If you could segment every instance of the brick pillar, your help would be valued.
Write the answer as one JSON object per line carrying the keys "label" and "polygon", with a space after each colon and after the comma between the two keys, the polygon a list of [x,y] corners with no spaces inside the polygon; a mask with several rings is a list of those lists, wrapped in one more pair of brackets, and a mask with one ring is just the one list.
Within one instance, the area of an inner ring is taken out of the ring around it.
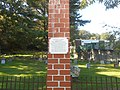
{"label": "brick pillar", "polygon": [[[49,47],[48,58],[48,62],[47,79],[47,90],[71,90],[70,71],[70,55],[69,44],[70,46],[69,42],[70,38],[69,23],[69,0],[49,0],[49,14],[48,31],[48,36],[49,42],[48,40]],[[57,37],[57,41],[59,41],[59,37],[60,39],[61,40],[63,39],[63,44],[62,41],[59,42],[61,44],[59,44],[56,42],[51,44],[50,41],[53,37],[53,42]],[[67,45],[67,44],[64,44],[64,39],[65,40],[68,40],[66,41],[65,42],[67,42],[68,41],[68,46],[67,46],[65,51],[64,53],[64,49],[62,48],[63,50],[59,49],[59,47],[64,47],[64,45]],[[52,48],[55,46],[56,50],[55,51],[53,50],[52,52],[52,49],[50,51],[50,44]],[[54,43],[55,45],[52,47],[52,46]],[[57,50],[59,51],[56,51]]]}

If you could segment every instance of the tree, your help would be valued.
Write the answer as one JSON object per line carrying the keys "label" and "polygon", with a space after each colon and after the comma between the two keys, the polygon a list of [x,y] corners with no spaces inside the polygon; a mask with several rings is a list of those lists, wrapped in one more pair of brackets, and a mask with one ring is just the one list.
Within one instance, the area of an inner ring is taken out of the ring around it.
{"label": "tree", "polygon": [[100,39],[100,35],[97,33],[91,33],[91,35],[90,39],[95,40],[99,40]]}
{"label": "tree", "polygon": [[77,38],[79,38],[79,33],[78,26],[83,26],[87,23],[90,23],[90,20],[82,20],[81,17],[82,17],[79,12],[80,6],[80,1],[78,0],[70,0],[70,31],[71,35],[70,33],[71,37],[70,35],[71,39],[71,43],[72,42]]}
{"label": "tree", "polygon": [[80,30],[79,33],[79,39],[90,39],[91,35],[92,34],[88,31],[84,30]]}
{"label": "tree", "polygon": [[[45,15],[47,11],[45,4],[47,1],[46,2],[42,0],[43,1],[39,1],[39,3],[35,0],[36,1],[30,0],[1,0],[0,3],[0,11],[1,9],[0,15],[1,19],[0,20],[0,46],[1,46],[3,50],[7,50],[23,49],[27,49],[27,47],[34,44],[34,47],[37,49],[44,49],[42,48],[38,48],[38,45],[44,46],[48,44],[46,43],[47,37],[47,18]],[[39,41],[39,44],[37,43],[34,42]],[[42,44],[40,43],[43,42]]]}
{"label": "tree", "polygon": [[102,27],[106,27],[111,29],[113,30],[108,33],[109,35],[108,41],[109,39],[112,45],[113,43],[113,49],[116,49],[117,47],[117,50],[120,44],[118,43],[120,40],[120,28],[115,26],[111,26],[111,25],[106,24]]}
{"label": "tree", "polygon": [[80,1],[81,4],[80,3],[81,8],[82,9],[96,2],[97,1],[101,2],[99,3],[104,3],[104,4],[106,7],[106,9],[114,8],[118,6],[120,4],[120,0],[81,0],[81,3]]}
{"label": "tree", "polygon": [[111,36],[109,32],[104,32],[106,33],[102,33],[100,36],[100,39],[105,40],[109,40],[110,36]]}

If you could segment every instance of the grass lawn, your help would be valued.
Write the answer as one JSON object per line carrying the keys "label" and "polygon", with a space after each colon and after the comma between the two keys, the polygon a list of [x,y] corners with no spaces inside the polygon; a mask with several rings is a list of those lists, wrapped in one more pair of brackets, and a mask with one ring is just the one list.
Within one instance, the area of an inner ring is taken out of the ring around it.
{"label": "grass lawn", "polygon": [[46,90],[46,75],[47,67],[46,67],[47,65],[42,61],[41,61],[34,59],[33,60],[29,58],[20,58],[22,57],[18,58],[18,57],[12,60],[13,61],[8,61],[8,59],[7,59],[5,64],[0,64],[0,90]]}
{"label": "grass lawn", "polygon": [[80,76],[91,76],[89,77],[93,76],[91,77],[98,76],[110,76],[120,78],[120,66],[117,68],[114,67],[114,64],[100,64],[96,63],[98,64],[94,63],[90,63],[91,68],[90,66],[90,68],[86,68],[86,64],[89,62],[78,62],[78,67],[80,67],[81,71],[80,72]]}
{"label": "grass lawn", "polygon": [[[0,64],[0,75],[5,76],[45,76],[46,74],[47,69],[47,65],[42,61],[36,60],[29,60],[28,58],[22,59],[23,58],[19,59],[16,58],[16,59],[11,62],[7,61],[6,60],[6,64]],[[86,64],[89,62],[81,62],[79,61],[77,65],[79,68],[80,66],[81,71],[80,72],[80,77],[83,76],[109,76],[120,78],[120,65],[118,68],[114,68],[114,64],[107,64],[91,63],[90,62],[91,66],[88,70],[88,68],[86,68]]]}
{"label": "grass lawn", "polygon": [[99,64],[91,63],[90,62],[91,66],[90,68],[86,68],[86,64],[89,62],[78,62],[77,66],[81,69],[79,77],[77,79],[73,79],[72,88],[74,90],[120,90],[120,65],[118,68],[114,68],[114,64]]}
{"label": "grass lawn", "polygon": [[[82,90],[86,90],[86,86],[88,88],[93,88],[88,90],[96,90],[96,88],[104,88],[100,90],[106,90],[106,86],[109,86],[111,89],[111,85],[113,89],[117,90],[116,87],[116,80],[119,82],[120,82],[120,65],[118,68],[114,68],[114,64],[101,64],[91,63],[91,67],[89,69],[85,67],[88,62],[78,62],[77,66],[81,69],[80,74],[78,78],[81,82],[80,83],[75,81],[75,82],[72,83],[73,89],[73,90],[77,90],[77,88],[78,88]],[[21,82],[21,84],[18,83],[18,85],[13,83],[13,85],[16,85],[16,89],[18,86],[22,88],[20,90],[23,90],[23,86],[24,84],[22,82],[26,81],[27,82],[33,80],[32,81],[34,80],[34,79],[29,77],[35,76],[35,77],[35,81],[39,80],[37,78],[37,76],[41,76],[45,77],[46,75],[47,69],[47,65],[42,61],[36,60],[32,60],[28,58],[23,59],[23,58],[17,58],[12,61],[7,61],[6,64],[0,64],[0,76],[8,76],[14,76],[18,77],[18,78],[14,78],[13,80],[21,80]],[[43,86],[38,85],[39,88],[41,88],[46,86],[45,82]],[[2,84],[0,84],[1,87],[5,88],[6,84],[5,83],[3,87]],[[28,90],[28,86],[24,86],[25,89],[24,90]],[[24,78],[20,79],[19,77],[21,77],[27,77],[25,80]],[[7,78],[3,78],[8,81],[8,78],[9,77],[5,77]],[[28,83],[29,84],[34,88],[32,85],[32,83]],[[9,87],[12,88],[10,84],[9,82]],[[120,85],[118,85],[117,88],[120,88]],[[95,83],[99,83],[98,85],[94,84]],[[36,86],[38,84],[35,84],[35,88]],[[1,81],[2,79],[2,77],[0,79]],[[108,85],[105,83],[109,83]],[[107,77],[107,78],[105,77],[106,75]],[[96,78],[99,77],[101,78]],[[45,79],[44,81],[46,81]],[[26,83],[26,85],[28,84]],[[32,88],[31,90],[33,90]],[[117,78],[119,79],[116,79]],[[97,79],[97,82],[96,81]]]}
{"label": "grass lawn", "polygon": [[11,62],[6,61],[6,64],[0,64],[0,75],[3,76],[19,76],[17,77],[22,76],[45,76],[46,74],[47,68],[45,63],[41,61],[35,60],[27,60],[29,59],[25,60],[17,60],[19,59],[15,60],[17,59],[14,60]]}

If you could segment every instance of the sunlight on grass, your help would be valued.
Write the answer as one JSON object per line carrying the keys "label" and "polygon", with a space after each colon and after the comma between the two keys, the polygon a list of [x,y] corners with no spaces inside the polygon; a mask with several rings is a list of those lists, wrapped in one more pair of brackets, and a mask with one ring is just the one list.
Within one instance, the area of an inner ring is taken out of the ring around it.
{"label": "sunlight on grass", "polygon": [[80,76],[109,76],[116,77],[120,78],[120,67],[116,68],[115,69],[114,64],[102,64],[90,63],[90,68],[87,68],[86,66],[87,62],[79,62],[77,66],[81,69],[80,74]]}
{"label": "sunlight on grass", "polygon": [[42,73],[46,73],[43,71],[39,71],[35,73],[40,73],[38,74]]}
{"label": "sunlight on grass", "polygon": [[8,62],[5,64],[4,65],[0,64],[0,69],[1,67],[0,71],[0,75],[5,76],[3,75],[8,76],[18,76],[16,77],[25,76],[45,76],[46,74],[46,69],[47,71],[46,66],[47,65],[43,62],[37,61],[32,61],[32,60],[28,62],[28,60],[15,60],[11,62]]}
{"label": "sunlight on grass", "polygon": [[21,74],[19,75],[14,75],[12,76],[21,77],[25,77],[34,76],[30,74]]}
{"label": "sunlight on grass", "polygon": [[86,68],[86,66],[84,65],[78,65],[79,68]]}
{"label": "sunlight on grass", "polygon": [[98,74],[103,75],[116,77],[120,78],[120,72],[109,72],[103,71],[105,72],[95,72]]}

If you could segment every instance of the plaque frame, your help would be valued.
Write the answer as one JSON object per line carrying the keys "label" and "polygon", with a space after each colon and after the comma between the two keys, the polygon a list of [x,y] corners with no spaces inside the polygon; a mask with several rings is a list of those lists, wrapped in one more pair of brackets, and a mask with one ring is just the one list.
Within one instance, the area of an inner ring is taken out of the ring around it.
{"label": "plaque frame", "polygon": [[64,37],[63,38],[61,37],[52,37],[54,38],[50,38],[49,41],[49,53],[52,54],[67,54],[68,52],[68,39]]}

